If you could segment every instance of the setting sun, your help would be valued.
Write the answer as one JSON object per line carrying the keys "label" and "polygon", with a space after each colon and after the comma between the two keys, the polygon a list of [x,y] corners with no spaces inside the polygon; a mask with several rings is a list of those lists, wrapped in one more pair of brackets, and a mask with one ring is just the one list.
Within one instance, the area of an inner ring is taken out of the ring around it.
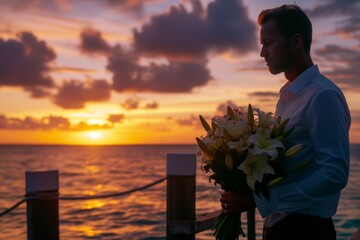
{"label": "setting sun", "polygon": [[87,138],[89,138],[93,140],[96,140],[102,138],[103,136],[101,133],[97,132],[87,132],[86,134]]}

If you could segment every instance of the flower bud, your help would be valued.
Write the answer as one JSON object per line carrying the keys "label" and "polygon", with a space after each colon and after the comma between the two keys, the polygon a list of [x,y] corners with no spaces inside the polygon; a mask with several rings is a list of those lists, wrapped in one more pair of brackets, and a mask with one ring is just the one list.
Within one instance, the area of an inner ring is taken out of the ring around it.
{"label": "flower bud", "polygon": [[226,154],[225,162],[226,166],[230,169],[233,169],[233,162],[232,158],[230,154]]}
{"label": "flower bud", "polygon": [[297,155],[299,153],[303,146],[302,144],[299,144],[295,145],[285,151],[284,155],[287,157],[293,157]]}

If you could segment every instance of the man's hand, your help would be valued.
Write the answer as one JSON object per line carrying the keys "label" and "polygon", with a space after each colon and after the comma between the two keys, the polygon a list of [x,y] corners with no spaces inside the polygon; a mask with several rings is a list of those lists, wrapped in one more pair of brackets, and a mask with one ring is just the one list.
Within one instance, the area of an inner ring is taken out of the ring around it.
{"label": "man's hand", "polygon": [[230,192],[223,192],[221,195],[220,201],[221,203],[222,209],[225,214],[232,213],[239,213],[250,210],[256,207],[256,205],[252,192],[241,193],[235,192]]}

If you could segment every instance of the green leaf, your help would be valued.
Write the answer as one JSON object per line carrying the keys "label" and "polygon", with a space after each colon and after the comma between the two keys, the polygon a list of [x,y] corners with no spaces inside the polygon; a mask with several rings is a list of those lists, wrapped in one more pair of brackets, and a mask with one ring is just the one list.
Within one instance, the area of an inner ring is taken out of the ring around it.
{"label": "green leaf", "polygon": [[216,122],[212,121],[211,123],[212,127],[211,125],[213,132],[215,132],[218,126]]}
{"label": "green leaf", "polygon": [[214,158],[215,154],[215,151],[211,148],[206,145],[201,139],[197,137],[196,140],[199,147],[203,152],[213,158]]}
{"label": "green leaf", "polygon": [[290,119],[287,119],[282,122],[277,130],[276,136],[282,135],[284,130],[285,129],[287,124],[288,124],[289,120]]}
{"label": "green leaf", "polygon": [[289,129],[284,132],[283,135],[285,137],[291,134],[295,128],[296,127],[293,127]]}
{"label": "green leaf", "polygon": [[248,117],[248,123],[251,129],[251,131],[253,131],[254,123],[254,116],[253,109],[250,103],[248,106],[247,119]]}
{"label": "green leaf", "polygon": [[271,187],[277,185],[283,181],[284,177],[280,177],[276,178],[269,182],[267,186]]}
{"label": "green leaf", "polygon": [[234,120],[235,118],[235,113],[231,107],[229,105],[227,108],[227,114],[230,118]]}
{"label": "green leaf", "polygon": [[199,116],[200,120],[202,125],[206,132],[207,132],[211,130],[211,128],[205,119],[200,115]]}

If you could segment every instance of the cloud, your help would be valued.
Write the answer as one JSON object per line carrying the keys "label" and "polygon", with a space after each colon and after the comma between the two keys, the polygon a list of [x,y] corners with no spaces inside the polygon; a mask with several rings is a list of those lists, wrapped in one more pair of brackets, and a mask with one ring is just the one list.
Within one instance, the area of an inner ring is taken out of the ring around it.
{"label": "cloud", "polygon": [[111,48],[108,44],[103,38],[101,32],[90,28],[87,28],[82,31],[80,35],[81,42],[80,47],[79,45],[81,51],[85,53],[90,54],[108,55],[111,50]]}
{"label": "cloud", "polygon": [[143,12],[144,5],[143,0],[106,0],[106,2],[111,8],[119,10],[123,12],[129,12],[134,13],[137,15],[141,15]]}
{"label": "cloud", "polygon": [[69,7],[69,2],[65,0],[29,0],[25,1],[19,0],[14,0],[10,1],[4,0],[0,0],[0,7],[6,7],[14,11],[18,11],[30,9],[45,9],[52,12],[55,12],[59,10],[68,10],[70,6]]}
{"label": "cloud", "polygon": [[150,102],[146,103],[146,104],[144,108],[147,109],[157,109],[159,106],[160,105],[156,102]]}
{"label": "cloud", "polygon": [[81,122],[77,124],[71,124],[68,118],[66,118],[59,116],[54,116],[50,115],[46,117],[40,118],[34,118],[28,116],[22,119],[20,118],[9,118],[4,115],[0,115],[0,129],[21,130],[52,130],[75,131],[93,130],[100,129],[108,129],[112,127],[107,124],[100,125],[96,124],[88,124],[84,122]]}
{"label": "cloud", "polygon": [[97,72],[97,70],[91,69],[80,68],[68,67],[53,67],[52,69],[51,67],[51,72],[55,72],[68,73],[80,73],[89,74],[93,74]]}
{"label": "cloud", "polygon": [[160,105],[156,102],[148,102],[144,104],[142,104],[140,98],[136,97],[132,97],[134,98],[129,98],[124,101],[121,105],[123,109],[128,110],[141,109],[139,108],[146,109],[157,109],[159,106]]}
{"label": "cloud", "polygon": [[311,9],[307,9],[305,10],[307,14],[311,17],[316,18],[324,17],[339,16],[343,16],[352,15],[357,16],[360,10],[360,2],[357,0],[329,0],[327,1],[323,1],[326,3],[318,5],[317,5]]}
{"label": "cloud", "polygon": [[113,124],[116,123],[120,123],[124,120],[125,116],[124,114],[109,114],[107,120]]}
{"label": "cloud", "polygon": [[360,17],[358,16],[352,16],[340,22],[339,23],[340,27],[336,27],[335,30],[331,33],[329,34],[336,35],[340,35],[348,39],[358,39],[360,42]]}
{"label": "cloud", "polygon": [[242,106],[238,105],[232,101],[230,100],[227,101],[227,102],[219,104],[216,110],[216,114],[226,114],[227,110],[228,105],[229,106],[233,108],[242,109],[247,109],[247,106]]}
{"label": "cloud", "polygon": [[[90,0],[28,0],[24,1],[20,0],[10,0],[12,1],[4,0],[0,0],[0,6],[6,7],[12,10],[19,11],[29,9],[46,10],[55,13],[59,12],[64,12],[72,10],[75,6],[73,5],[80,5],[84,6],[90,2]],[[107,0],[103,1],[93,0],[91,1],[97,4],[102,4],[98,7],[104,6],[117,11],[139,15],[143,13],[144,4],[142,0]]]}
{"label": "cloud", "polygon": [[168,13],[154,16],[149,23],[144,24],[140,30],[134,30],[134,43],[135,49],[144,53],[159,56],[164,56],[171,59],[204,58],[209,51],[221,52],[232,50],[240,54],[249,52],[257,48],[257,40],[256,36],[257,28],[255,23],[249,19],[247,11],[240,0],[216,0],[208,4],[207,9],[205,13],[199,0],[192,0],[193,10],[189,11],[182,5],[171,7]]}
{"label": "cloud", "polygon": [[186,118],[177,119],[176,121],[179,125],[184,126],[193,126],[197,128],[200,128],[201,127],[201,123],[199,119],[199,117],[192,115],[191,115]]}
{"label": "cloud", "polygon": [[158,64],[152,63],[148,66],[143,66],[138,63],[140,57],[139,52],[132,50],[125,52],[119,44],[113,49],[108,61],[107,69],[113,73],[113,90],[120,92],[147,92],[170,93],[178,93],[191,92],[194,88],[206,85],[212,78],[209,71],[206,66],[206,62],[179,62],[171,61],[167,64]]}
{"label": "cloud", "polygon": [[130,99],[126,99],[124,103],[121,104],[122,108],[126,109],[127,110],[131,110],[138,109],[139,107],[140,100],[137,98],[128,98]]}
{"label": "cloud", "polygon": [[236,69],[239,72],[247,71],[254,72],[259,72],[268,71],[268,69],[264,60],[262,59],[260,60],[258,60],[251,63],[246,63],[242,66]]}
{"label": "cloud", "polygon": [[355,110],[351,111],[351,119],[353,123],[360,123],[360,110]]}
{"label": "cloud", "polygon": [[[354,38],[360,40],[359,30],[360,28],[359,22],[360,20],[359,16],[360,8],[360,2],[357,0],[329,0],[324,2],[324,4],[317,5],[311,9],[306,9],[305,11],[309,16],[311,18],[327,18],[336,16],[337,17],[342,17],[342,20],[338,21],[341,26],[334,29],[336,30],[329,34],[335,34],[340,35],[347,38]],[[344,20],[343,17],[347,17]]]}
{"label": "cloud", "polygon": [[37,39],[36,36],[29,32],[22,32],[18,34],[18,39],[13,39],[5,40],[0,38],[0,63],[0,86],[6,86],[21,87],[32,94],[32,97],[42,97],[48,95],[47,91],[55,86],[52,79],[48,74],[50,68],[50,64],[56,57],[54,50],[47,46],[46,42]]}
{"label": "cloud", "polygon": [[96,102],[109,101],[111,94],[111,86],[104,80],[90,80],[83,82],[76,80],[71,80],[64,83],[59,89],[58,93],[54,97],[54,103],[66,109],[77,109],[84,108],[86,102]]}
{"label": "cloud", "polygon": [[279,93],[277,92],[263,91],[259,91],[257,92],[253,92],[248,94],[250,98],[253,97],[258,98],[262,100],[273,100],[278,98],[279,97]]}
{"label": "cloud", "polygon": [[360,51],[353,49],[336,45],[327,45],[323,48],[317,49],[315,52],[318,56],[322,58],[327,62],[331,64],[331,69],[327,71],[323,71],[324,75],[325,75],[338,84],[346,89],[351,90],[360,90],[360,82],[358,81],[360,78]]}

